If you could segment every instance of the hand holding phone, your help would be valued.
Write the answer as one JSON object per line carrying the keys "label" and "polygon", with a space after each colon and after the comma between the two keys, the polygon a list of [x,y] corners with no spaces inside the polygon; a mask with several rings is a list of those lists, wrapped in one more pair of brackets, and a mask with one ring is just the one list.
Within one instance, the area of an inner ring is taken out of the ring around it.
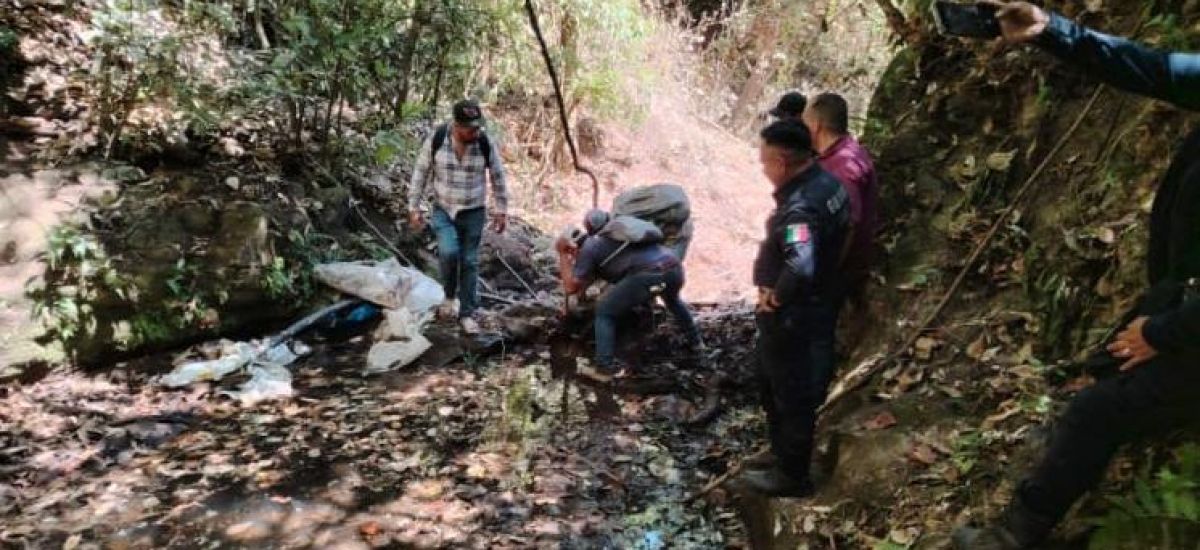
{"label": "hand holding phone", "polygon": [[970,38],[987,39],[1001,37],[1001,26],[997,13],[1001,9],[999,5],[992,3],[971,3],[967,4],[938,0],[932,6],[933,16],[940,34]]}

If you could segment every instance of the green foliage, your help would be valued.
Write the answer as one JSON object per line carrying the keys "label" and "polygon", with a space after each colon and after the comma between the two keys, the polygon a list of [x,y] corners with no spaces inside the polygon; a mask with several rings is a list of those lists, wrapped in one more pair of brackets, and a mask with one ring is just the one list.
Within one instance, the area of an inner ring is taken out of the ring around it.
{"label": "green foliage", "polygon": [[27,292],[33,303],[33,316],[44,325],[46,340],[60,343],[69,354],[103,327],[96,314],[96,302],[105,299],[126,299],[131,296],[132,284],[120,274],[95,237],[83,233],[74,226],[58,226],[50,233],[46,255],[46,272],[43,285],[29,288]]}
{"label": "green foliage", "polygon": [[645,13],[640,3],[634,0],[612,0],[605,2],[595,2],[584,0],[564,0],[560,4],[578,23],[583,41],[577,46],[583,53],[579,55],[579,75],[571,84],[570,95],[589,106],[593,112],[601,116],[613,118],[637,119],[643,115],[650,98],[638,97],[638,92],[652,87],[657,74],[645,61],[655,30],[653,22]]}
{"label": "green foliage", "polygon": [[[313,269],[319,264],[364,257],[356,251],[343,249],[334,238],[309,228],[304,230],[290,230],[287,235],[286,253],[277,257],[264,269],[260,282],[261,287],[274,299],[301,302],[312,298],[317,290],[317,283],[313,275]],[[368,247],[366,251],[369,256],[376,257],[374,248]]]}
{"label": "green foliage", "polygon": [[217,123],[220,107],[217,102],[224,96],[228,61],[223,58],[215,34],[227,29],[232,22],[231,15],[218,4],[202,3],[185,3],[187,11],[179,12],[159,3],[139,0],[106,0],[94,10],[86,41],[95,53],[92,68],[83,78],[95,95],[96,109],[92,110],[93,123],[98,127],[106,156],[112,154],[138,105],[152,105],[172,111],[180,116],[149,117],[147,136],[136,135],[132,138],[147,138],[142,145],[151,148],[159,146],[164,136],[178,135],[188,128],[210,129]]}
{"label": "green foliage", "polygon": [[1135,481],[1133,494],[1112,499],[1112,507],[1106,515],[1096,521],[1099,528],[1092,538],[1090,547],[1099,550],[1194,548],[1200,538],[1200,445],[1189,444],[1176,449],[1172,463],[1162,467],[1152,475],[1148,467]]}
{"label": "green foliage", "polygon": [[1144,24],[1144,30],[1154,36],[1153,40],[1159,47],[1169,50],[1189,51],[1193,49],[1197,42],[1196,37],[1188,30],[1178,14],[1159,14],[1152,17]]}

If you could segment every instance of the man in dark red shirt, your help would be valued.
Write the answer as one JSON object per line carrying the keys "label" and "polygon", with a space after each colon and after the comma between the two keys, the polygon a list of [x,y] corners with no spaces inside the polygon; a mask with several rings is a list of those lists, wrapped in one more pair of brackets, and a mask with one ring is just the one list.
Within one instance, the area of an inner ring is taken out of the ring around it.
{"label": "man in dark red shirt", "polygon": [[847,102],[842,96],[832,93],[824,93],[815,97],[808,105],[801,118],[811,132],[820,165],[842,183],[850,197],[851,209],[851,225],[842,260],[842,271],[847,279],[846,297],[856,302],[861,301],[861,293],[873,261],[875,238],[878,222],[878,187],[872,157],[849,133],[849,118]]}

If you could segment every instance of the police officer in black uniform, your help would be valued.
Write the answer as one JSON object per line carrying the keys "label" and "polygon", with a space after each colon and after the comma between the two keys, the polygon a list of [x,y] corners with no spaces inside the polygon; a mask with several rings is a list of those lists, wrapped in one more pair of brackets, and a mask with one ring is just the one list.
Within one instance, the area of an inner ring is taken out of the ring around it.
{"label": "police officer in black uniform", "polygon": [[839,181],[816,163],[810,133],[803,123],[788,118],[774,122],[761,131],[760,163],[773,186],[776,208],[767,221],[767,233],[754,264],[754,282],[759,290],[757,320],[759,333],[758,348],[763,407],[767,415],[771,447],[776,460],[745,471],[739,478],[742,486],[769,496],[805,497],[813,493],[809,473],[816,410],[824,400],[834,369],[834,338],[839,306],[836,272],[849,225],[849,196]]}
{"label": "police officer in black uniform", "polygon": [[[985,529],[960,528],[954,535],[955,548],[974,550],[1010,550],[1038,547],[1076,500],[1101,480],[1110,461],[1121,445],[1138,438],[1167,432],[1200,419],[1200,169],[1200,130],[1193,132],[1177,152],[1157,192],[1150,220],[1150,244],[1147,260],[1150,287],[1123,324],[1124,329],[1085,364],[1100,380],[1075,396],[1056,425],[1044,458],[1016,490],[1012,501],[998,522]],[[1119,37],[1102,34],[1025,2],[987,2],[996,6],[1005,40],[1016,43],[1029,42],[1121,89],[1161,99],[1191,110],[1200,110],[1200,54],[1158,51]]]}

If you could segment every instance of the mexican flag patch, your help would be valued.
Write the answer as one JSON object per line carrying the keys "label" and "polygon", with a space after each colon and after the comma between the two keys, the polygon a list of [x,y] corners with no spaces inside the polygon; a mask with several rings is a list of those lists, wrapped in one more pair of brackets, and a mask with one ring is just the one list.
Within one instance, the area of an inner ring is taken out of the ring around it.
{"label": "mexican flag patch", "polygon": [[807,224],[791,224],[786,227],[785,232],[785,244],[809,243],[810,239],[810,231]]}

